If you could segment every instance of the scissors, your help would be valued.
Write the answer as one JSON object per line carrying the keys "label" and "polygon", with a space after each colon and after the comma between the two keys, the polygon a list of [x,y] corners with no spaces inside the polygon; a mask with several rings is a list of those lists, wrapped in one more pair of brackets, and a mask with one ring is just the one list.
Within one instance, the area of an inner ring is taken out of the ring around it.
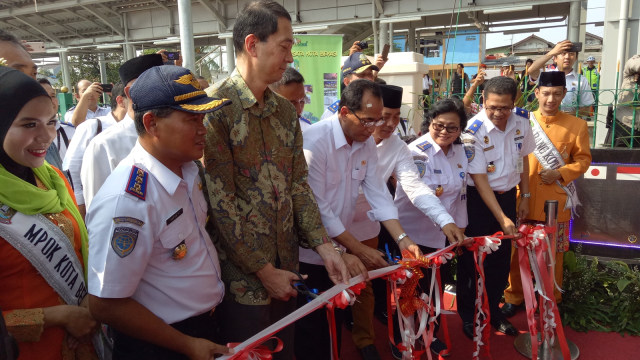
{"label": "scissors", "polygon": [[318,297],[318,290],[314,288],[315,289],[310,289],[306,284],[301,274],[297,271],[291,271],[298,276],[298,279],[294,281],[292,285],[297,292],[302,295],[306,296],[308,302],[309,302]]}

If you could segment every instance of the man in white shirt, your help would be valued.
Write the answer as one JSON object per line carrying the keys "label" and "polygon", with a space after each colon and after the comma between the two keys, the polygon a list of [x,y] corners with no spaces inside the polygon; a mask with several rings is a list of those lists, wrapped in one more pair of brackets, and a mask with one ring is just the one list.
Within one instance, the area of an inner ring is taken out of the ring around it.
{"label": "man in white shirt", "polygon": [[532,81],[537,81],[541,70],[548,61],[552,59],[557,64],[557,68],[549,71],[562,71],[565,73],[567,93],[563,99],[560,110],[579,117],[584,117],[589,116],[590,111],[590,107],[594,102],[594,98],[588,78],[585,76],[576,74],[573,68],[578,56],[578,50],[571,41],[565,40],[556,44],[554,48],[546,54],[535,60],[531,65],[528,72]]}
{"label": "man in white shirt", "polygon": [[[88,211],[91,201],[113,169],[127,156],[135,144],[137,136],[133,119],[134,114],[133,103],[128,101],[127,115],[118,123],[98,135],[90,141],[83,156],[80,176],[83,189],[84,203]],[[122,82],[125,86],[124,90],[126,97],[130,100],[129,90],[139,75],[151,67],[163,65],[162,56],[158,54],[151,54],[142,56],[129,60],[122,64],[119,70],[119,74]]]}
{"label": "man in white shirt", "polygon": [[113,88],[111,95],[111,107],[112,111],[107,115],[92,119],[89,119],[79,125],[75,130],[74,136],[69,145],[63,160],[63,169],[68,172],[80,211],[84,215],[86,211],[82,183],[80,175],[83,157],[90,141],[99,134],[124,118],[127,112],[127,107],[126,98],[124,95],[124,85],[119,81]]}
{"label": "man in white shirt", "polygon": [[300,127],[303,132],[311,125],[311,121],[302,116],[306,100],[306,95],[304,85],[304,78],[299,72],[292,67],[287,67],[283,74],[282,78],[280,80],[269,85],[269,88],[291,102],[295,109],[299,120]]}
{"label": "man in white shirt", "polygon": [[[533,151],[535,147],[527,111],[518,108],[513,112],[517,89],[515,80],[505,77],[495,77],[485,83],[483,109],[470,120],[462,137],[468,161],[467,209],[469,222],[465,232],[469,237],[490,235],[502,230],[505,235],[518,235],[516,226],[517,218],[525,218],[528,212],[529,182],[529,165],[527,155]],[[484,263],[486,292],[489,304],[491,323],[499,332],[514,336],[518,334],[517,329],[501,313],[499,305],[503,292],[507,285],[510,268],[511,239],[503,239],[498,250],[487,255]],[[472,251],[464,249],[458,259],[457,272],[457,290],[458,312],[463,322],[463,331],[469,338],[473,338],[474,330],[474,315],[476,295],[476,273]],[[521,199],[516,209],[516,186],[520,188]]]}
{"label": "man in white shirt", "polygon": [[196,162],[203,156],[206,131],[203,121],[205,113],[213,112],[231,102],[208,97],[189,70],[178,66],[158,66],[145,71],[136,83],[127,90],[130,99],[135,105],[135,127],[139,136],[134,148],[107,179],[87,214],[90,247],[88,283],[92,316],[113,328],[114,338],[113,358],[119,359],[212,359],[217,354],[231,352],[227,347],[214,343],[217,338],[214,310],[222,300],[225,290],[221,277],[217,252],[205,228],[207,217],[207,205],[203,192],[203,174]]}
{"label": "man in white shirt", "polygon": [[107,115],[111,110],[111,106],[99,106],[98,102],[103,93],[103,89],[98,82],[92,82],[86,79],[82,79],[77,84],[74,96],[78,102],[77,105],[67,110],[64,116],[64,121],[73,125],[78,126],[87,119],[95,118],[101,116]]}
{"label": "man in white shirt", "polygon": [[425,73],[423,76],[422,82],[423,86],[423,95],[428,95],[430,94],[430,90],[433,85],[433,82],[428,73]]}
{"label": "man in white shirt", "polygon": [[[339,112],[327,120],[312,125],[304,134],[303,149],[309,168],[308,182],[316,198],[320,211],[323,224],[331,237],[360,259],[369,270],[387,266],[381,252],[360,242],[349,231],[356,210],[355,205],[358,194],[358,190],[361,186],[365,196],[372,208],[368,215],[373,219],[381,222],[398,244],[401,250],[407,249],[417,254],[417,246],[407,237],[399,223],[397,211],[383,181],[377,174],[377,159],[375,142],[371,136],[375,127],[383,124],[382,115],[383,105],[379,85],[367,80],[354,80],[342,93]],[[329,357],[329,342],[328,332],[322,330],[328,326],[325,314],[317,311],[296,322],[296,357],[308,359],[325,359]],[[300,249],[300,271],[309,275],[308,285],[321,291],[326,290],[330,283],[320,257],[312,251]],[[299,298],[298,306],[304,305],[304,299]],[[364,356],[376,356],[367,352]]]}

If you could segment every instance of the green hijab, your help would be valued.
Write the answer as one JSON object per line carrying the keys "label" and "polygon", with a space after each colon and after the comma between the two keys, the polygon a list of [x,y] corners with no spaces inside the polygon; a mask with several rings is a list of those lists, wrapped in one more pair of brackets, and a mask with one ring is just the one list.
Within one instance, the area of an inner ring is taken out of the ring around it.
{"label": "green hijab", "polygon": [[0,164],[0,203],[5,204],[14,209],[26,215],[54,213],[59,213],[66,209],[69,211],[79,226],[81,238],[81,248],[84,266],[85,281],[88,267],[87,265],[88,247],[88,234],[82,217],[74,201],[67,188],[64,180],[52,166],[46,162],[41,166],[33,169],[35,176],[45,185],[48,190],[41,189],[19,178],[8,171]]}

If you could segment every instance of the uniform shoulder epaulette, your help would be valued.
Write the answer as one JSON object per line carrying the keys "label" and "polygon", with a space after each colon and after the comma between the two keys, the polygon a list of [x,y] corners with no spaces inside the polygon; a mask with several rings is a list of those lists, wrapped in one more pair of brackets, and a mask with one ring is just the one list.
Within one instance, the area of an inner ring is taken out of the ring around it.
{"label": "uniform shoulder epaulette", "polygon": [[482,125],[482,121],[481,119],[477,119],[464,131],[470,134],[475,135],[475,134],[481,126]]}
{"label": "uniform shoulder epaulette", "polygon": [[132,168],[129,179],[126,186],[125,192],[126,192],[144,201],[146,197],[146,191],[148,176],[148,172],[134,165]]}
{"label": "uniform shoulder epaulette", "polygon": [[336,101],[328,107],[328,110],[332,113],[336,113],[338,109],[339,105],[339,100]]}
{"label": "uniform shoulder epaulette", "polygon": [[427,141],[425,141],[421,143],[416,145],[416,147],[423,151],[425,151],[432,147],[432,144]]}
{"label": "uniform shoulder epaulette", "polygon": [[529,119],[530,115],[529,111],[525,109],[519,107],[515,107],[514,111],[516,115],[520,116],[524,118]]}
{"label": "uniform shoulder epaulette", "polygon": [[76,106],[76,105],[73,106],[67,109],[67,113],[69,111],[71,111],[75,110]]}
{"label": "uniform shoulder epaulette", "polygon": [[60,123],[62,125],[63,125],[75,128],[75,126],[71,123],[61,120]]}
{"label": "uniform shoulder epaulette", "polygon": [[312,124],[310,120],[305,118],[306,117],[302,117],[302,115],[299,119],[305,123],[309,124],[310,125]]}

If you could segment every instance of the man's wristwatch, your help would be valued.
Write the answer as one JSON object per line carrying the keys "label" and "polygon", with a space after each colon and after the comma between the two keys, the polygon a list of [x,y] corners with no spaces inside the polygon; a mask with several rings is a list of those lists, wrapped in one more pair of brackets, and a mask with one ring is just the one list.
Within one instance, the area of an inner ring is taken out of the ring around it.
{"label": "man's wristwatch", "polygon": [[529,198],[531,197],[531,193],[523,193],[519,196],[521,196],[521,198]]}
{"label": "man's wristwatch", "polygon": [[409,236],[405,233],[401,233],[403,234],[400,234],[396,240],[396,243],[398,243],[406,237]]}

